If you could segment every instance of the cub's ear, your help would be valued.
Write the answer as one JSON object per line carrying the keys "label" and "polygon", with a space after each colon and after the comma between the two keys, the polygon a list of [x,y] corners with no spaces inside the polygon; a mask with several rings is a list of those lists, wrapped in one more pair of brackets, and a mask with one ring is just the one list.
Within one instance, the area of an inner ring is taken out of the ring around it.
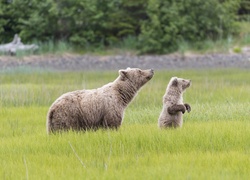
{"label": "cub's ear", "polygon": [[125,80],[127,77],[127,71],[125,70],[119,70],[119,75],[121,76],[122,80]]}
{"label": "cub's ear", "polygon": [[178,84],[178,79],[176,78],[175,77],[172,81],[172,86],[177,86]]}

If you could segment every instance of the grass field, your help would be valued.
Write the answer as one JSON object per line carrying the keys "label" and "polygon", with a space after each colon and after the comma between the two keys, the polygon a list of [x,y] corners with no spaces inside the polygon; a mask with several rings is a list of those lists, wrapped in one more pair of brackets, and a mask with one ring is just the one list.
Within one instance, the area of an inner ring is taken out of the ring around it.
{"label": "grass field", "polygon": [[[49,107],[54,100],[64,92],[85,88],[97,88],[117,78],[117,72],[68,72],[60,73],[24,69],[20,70],[0,72],[0,179],[111,179],[250,179],[250,75],[248,70],[219,70],[187,71],[156,71],[154,77],[140,92],[125,112],[125,118],[121,128],[117,131],[105,130],[99,130],[95,132],[70,132],[48,136],[46,132],[46,115]],[[162,97],[171,76],[176,76],[191,79],[193,84],[185,93],[184,100],[192,106],[191,114],[184,114],[184,124],[182,129],[159,130],[157,126],[157,120],[162,107]]]}

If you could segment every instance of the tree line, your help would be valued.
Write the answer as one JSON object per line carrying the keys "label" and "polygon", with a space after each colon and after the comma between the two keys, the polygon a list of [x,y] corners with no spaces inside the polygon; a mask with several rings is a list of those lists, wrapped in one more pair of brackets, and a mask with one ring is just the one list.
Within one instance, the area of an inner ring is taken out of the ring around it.
{"label": "tree line", "polygon": [[179,42],[184,41],[193,42],[202,41],[206,39],[214,39],[223,38],[233,34],[237,33],[238,14],[245,15],[249,12],[248,1],[244,0],[146,0],[48,0],[0,0],[0,43],[8,42],[13,38],[14,34],[18,34],[24,42],[38,41],[43,42],[51,40],[56,41],[65,41],[75,46],[85,48],[91,46],[113,46],[129,38],[133,37],[137,42],[136,48],[142,53],[168,53],[176,50]]}

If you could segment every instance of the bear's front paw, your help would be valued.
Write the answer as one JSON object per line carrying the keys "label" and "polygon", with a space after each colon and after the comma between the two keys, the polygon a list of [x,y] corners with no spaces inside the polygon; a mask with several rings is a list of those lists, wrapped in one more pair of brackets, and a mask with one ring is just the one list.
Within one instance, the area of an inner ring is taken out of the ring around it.
{"label": "bear's front paw", "polygon": [[186,110],[186,107],[185,104],[181,110],[182,114],[184,114]]}
{"label": "bear's front paw", "polygon": [[187,111],[188,111],[188,114],[191,110],[191,106],[189,104],[185,103],[184,106],[185,106]]}

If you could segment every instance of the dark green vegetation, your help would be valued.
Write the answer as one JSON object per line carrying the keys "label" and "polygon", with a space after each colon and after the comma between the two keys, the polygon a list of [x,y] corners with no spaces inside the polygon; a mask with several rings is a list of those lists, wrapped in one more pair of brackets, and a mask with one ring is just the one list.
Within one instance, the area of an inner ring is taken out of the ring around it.
{"label": "dark green vegetation", "polygon": [[[85,88],[97,88],[117,78],[117,72],[73,72],[57,73],[27,70],[23,70],[0,73],[0,179],[249,179],[250,175],[250,130],[250,101],[250,81],[249,70],[213,70],[191,71],[157,71],[153,79],[142,89],[126,111],[122,127],[117,131],[103,130],[83,132],[70,132],[48,136],[45,129],[46,114],[51,103],[64,92]],[[193,84],[185,93],[184,100],[192,106],[191,114],[185,114],[183,128],[174,130],[159,130],[157,126],[157,120],[162,107],[162,97],[171,76],[177,76],[192,79]]]}
{"label": "dark green vegetation", "polygon": [[121,47],[135,50],[141,53],[168,53],[178,50],[179,44],[188,43],[195,43],[198,49],[203,47],[203,40],[214,40],[227,38],[230,36],[237,34],[237,24],[238,20],[248,20],[249,8],[248,0],[181,0],[177,1],[171,0],[90,0],[46,0],[42,1],[38,0],[4,0],[0,2],[0,43],[9,42],[13,37],[15,33],[19,34],[24,42],[46,42],[51,41],[55,42],[62,41],[66,42],[83,51],[106,47]]}

